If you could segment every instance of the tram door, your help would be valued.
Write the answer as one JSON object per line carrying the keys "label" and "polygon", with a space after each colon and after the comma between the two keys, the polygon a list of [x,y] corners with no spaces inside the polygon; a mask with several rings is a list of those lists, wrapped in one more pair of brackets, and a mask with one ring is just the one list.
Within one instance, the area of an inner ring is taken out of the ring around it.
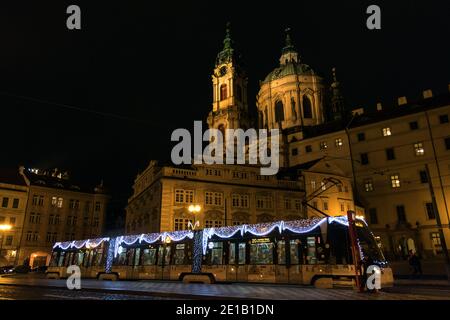
{"label": "tram door", "polygon": [[163,245],[158,247],[158,265],[156,279],[169,280],[170,280],[170,271],[171,267],[170,263],[171,251],[171,246],[169,245]]}
{"label": "tram door", "polygon": [[227,272],[227,281],[247,281],[248,276],[247,273],[247,268],[245,264],[246,252],[246,242],[230,242],[229,245],[229,256]]}

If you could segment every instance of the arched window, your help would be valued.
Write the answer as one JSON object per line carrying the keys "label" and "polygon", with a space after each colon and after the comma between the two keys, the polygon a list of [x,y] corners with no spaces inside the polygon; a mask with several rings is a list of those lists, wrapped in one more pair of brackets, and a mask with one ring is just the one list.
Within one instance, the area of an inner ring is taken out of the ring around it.
{"label": "arched window", "polygon": [[304,118],[312,118],[312,106],[311,101],[308,96],[304,95],[303,98],[303,114]]}
{"label": "arched window", "polygon": [[284,114],[283,103],[281,101],[277,101],[275,104],[275,120],[277,123],[281,121],[284,121]]}
{"label": "arched window", "polygon": [[227,99],[227,86],[226,84],[222,84],[220,87],[220,99],[221,101]]}

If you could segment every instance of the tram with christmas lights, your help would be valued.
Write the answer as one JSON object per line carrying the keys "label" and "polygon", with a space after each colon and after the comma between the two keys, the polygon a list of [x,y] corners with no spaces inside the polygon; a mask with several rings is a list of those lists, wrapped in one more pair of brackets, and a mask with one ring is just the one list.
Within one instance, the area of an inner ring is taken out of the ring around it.
{"label": "tram with christmas lights", "polygon": [[347,217],[327,217],[234,226],[134,235],[65,242],[59,242],[54,245],[51,262],[47,270],[47,276],[56,278],[67,277],[66,270],[69,265],[79,265],[82,277],[86,278],[132,280],[149,279],[172,280],[183,280],[184,276],[196,273],[209,276],[213,282],[251,282],[284,283],[332,286],[341,285],[352,285],[359,267],[355,260],[367,255],[373,263],[380,267],[382,287],[391,286],[393,282],[392,272],[379,246],[364,220],[355,220],[357,259],[352,244]]}

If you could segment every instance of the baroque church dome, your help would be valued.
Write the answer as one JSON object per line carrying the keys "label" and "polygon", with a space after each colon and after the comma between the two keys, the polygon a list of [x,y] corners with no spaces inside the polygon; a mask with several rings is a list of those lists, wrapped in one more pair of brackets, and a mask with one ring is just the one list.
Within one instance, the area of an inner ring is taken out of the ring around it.
{"label": "baroque church dome", "polygon": [[269,73],[264,80],[260,82],[260,89],[257,95],[258,121],[258,126],[264,128],[277,128],[282,129],[295,128],[300,129],[307,126],[314,126],[323,123],[324,119],[323,101],[324,95],[324,86],[323,79],[313,71],[309,65],[302,63],[299,55],[292,41],[289,33],[290,29],[286,29],[286,33],[285,44],[281,51],[281,55],[279,59],[279,66]]}
{"label": "baroque church dome", "polygon": [[267,75],[264,81],[262,82],[268,82],[282,78],[286,76],[295,75],[315,75],[314,71],[313,71],[309,65],[305,64],[295,61],[291,61],[287,63],[286,63],[275,69]]}

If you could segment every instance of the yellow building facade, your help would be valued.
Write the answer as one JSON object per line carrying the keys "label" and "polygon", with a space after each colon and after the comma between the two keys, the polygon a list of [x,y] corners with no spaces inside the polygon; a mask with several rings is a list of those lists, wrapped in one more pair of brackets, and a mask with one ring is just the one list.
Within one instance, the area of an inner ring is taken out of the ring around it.
{"label": "yellow building facade", "polygon": [[0,266],[9,265],[14,265],[18,255],[21,238],[23,231],[23,223],[25,215],[28,197],[28,186],[23,172],[16,169],[0,169],[0,225],[8,226],[8,230],[0,230]]}
{"label": "yellow building facade", "polygon": [[106,193],[102,185],[92,188],[76,184],[69,178],[68,174],[57,170],[43,171],[36,169],[28,169],[24,172],[28,180],[29,188],[27,196],[27,202],[17,263],[20,264],[27,263],[32,267],[48,265],[53,245],[56,241],[66,241],[99,237],[103,232],[105,222],[107,206],[110,198]]}

